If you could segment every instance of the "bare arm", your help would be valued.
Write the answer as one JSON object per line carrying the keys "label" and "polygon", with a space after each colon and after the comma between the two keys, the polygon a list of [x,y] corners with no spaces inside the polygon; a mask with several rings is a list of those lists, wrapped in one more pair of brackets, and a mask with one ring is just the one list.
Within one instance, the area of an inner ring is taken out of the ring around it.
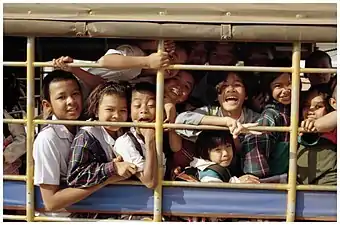
{"label": "bare arm", "polygon": [[[155,142],[154,130],[148,129],[146,130],[152,130],[150,131],[145,131],[145,133],[152,133],[150,134],[142,135],[145,137],[146,153],[145,159],[144,170],[143,171],[136,174],[136,175],[146,187],[154,189],[157,185],[157,167],[158,169],[157,162],[157,158]],[[141,131],[147,129],[140,129]]]}
{"label": "bare arm", "polygon": [[317,131],[322,132],[328,132],[332,131],[337,128],[337,113],[338,112],[334,111],[330,113],[329,113],[324,116],[320,118],[315,121],[314,125]]}
{"label": "bare arm", "polygon": [[106,82],[106,80],[100,76],[97,76],[90,73],[80,68],[74,67],[71,70],[72,73],[79,79],[89,88],[92,90],[96,88],[99,85]]}
{"label": "bare arm", "polygon": [[59,185],[40,184],[40,189],[46,210],[50,211],[54,211],[62,209],[67,207],[79,201],[84,199],[96,191],[105,186],[105,182],[91,187],[82,189],[80,188],[70,188],[60,189]]}
{"label": "bare arm", "polygon": [[[178,135],[174,129],[170,129],[168,133],[169,137],[169,143],[170,147],[173,152],[177,152],[181,150],[182,146],[182,138]],[[176,109],[175,104],[174,104],[170,102],[165,98],[165,102],[164,106],[166,117],[166,118],[165,122],[174,123],[175,123],[176,117]]]}

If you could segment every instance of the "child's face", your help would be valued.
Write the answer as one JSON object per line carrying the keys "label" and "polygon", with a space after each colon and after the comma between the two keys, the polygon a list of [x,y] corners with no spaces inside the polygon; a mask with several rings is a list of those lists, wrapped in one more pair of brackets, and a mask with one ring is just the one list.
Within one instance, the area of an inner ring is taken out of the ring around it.
{"label": "child's face", "polygon": [[[312,86],[324,83],[328,83],[330,81],[331,75],[330,73],[319,74],[313,73],[311,74],[307,74],[307,76],[309,79]],[[315,68],[329,68],[333,67],[329,64],[329,60],[325,57],[323,57],[315,62]]]}
{"label": "child's face", "polygon": [[181,71],[174,77],[166,80],[164,85],[164,93],[166,97],[170,98],[172,102],[181,103],[187,100],[193,88],[194,84],[194,80],[191,74],[185,71]]}
{"label": "child's face", "polygon": [[270,86],[272,94],[273,99],[274,99],[280,103],[286,105],[292,104],[291,103],[291,75],[287,73],[283,73],[272,82],[271,82]]}
{"label": "child's face", "polygon": [[223,109],[229,112],[236,111],[242,109],[244,101],[247,99],[245,87],[241,79],[237,74],[233,72],[229,72],[225,80],[218,84],[217,87],[218,96],[218,100],[220,104]]}
{"label": "child's face", "polygon": [[303,103],[303,108],[302,112],[304,120],[305,119],[312,119],[314,120],[320,118],[325,115],[327,114],[326,105],[326,103],[322,95],[318,93],[316,92],[318,91],[314,91],[310,93],[309,93],[306,99]]}
{"label": "child's face", "polygon": [[[98,113],[97,118],[98,116],[99,121],[106,122],[106,121],[111,122],[123,122],[127,121],[128,113],[127,103],[126,99],[117,95],[111,94],[109,95],[104,95],[99,103],[98,109]],[[104,128],[109,131],[113,132],[119,130],[119,127],[105,126]]]}
{"label": "child's face", "polygon": [[60,120],[74,120],[78,119],[81,113],[82,109],[82,97],[80,89],[76,81],[72,80],[64,80],[52,82],[49,86],[50,98],[50,102],[45,101],[44,99],[43,103],[47,108],[51,108],[54,115]]}
{"label": "child's face", "polygon": [[224,167],[230,166],[233,156],[232,146],[229,144],[226,145],[223,145],[213,149],[209,151],[209,157],[211,161],[216,163]]}
{"label": "child's face", "polygon": [[207,59],[207,53],[208,53],[206,48],[204,42],[196,42],[192,44],[191,50],[188,59],[188,64],[198,65],[202,65],[206,63]]}
{"label": "child's face", "polygon": [[156,112],[156,97],[153,93],[146,91],[133,91],[132,95],[131,110],[131,118],[133,122],[152,122],[155,120]]}

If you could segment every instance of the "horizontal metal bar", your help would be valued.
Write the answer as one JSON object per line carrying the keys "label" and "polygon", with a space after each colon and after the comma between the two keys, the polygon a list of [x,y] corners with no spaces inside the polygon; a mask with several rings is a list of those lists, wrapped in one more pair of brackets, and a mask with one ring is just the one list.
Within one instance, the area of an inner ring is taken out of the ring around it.
{"label": "horizontal metal bar", "polygon": [[335,185],[297,185],[296,188],[296,190],[301,191],[337,191],[337,186]]}
{"label": "horizontal metal bar", "polygon": [[194,182],[174,181],[163,181],[163,185],[165,186],[180,187],[187,187],[208,188],[222,188],[233,189],[231,188],[240,189],[253,189],[272,190],[287,190],[288,186],[287,184],[254,184],[234,183],[210,183]]}
{"label": "horizontal metal bar", "polygon": [[102,221],[109,222],[146,222],[148,221],[138,220],[132,220],[126,221],[128,220],[109,219],[95,219],[77,218],[59,217],[34,217],[34,221],[46,222],[50,221],[59,222],[98,222]]}
{"label": "horizontal metal bar", "polygon": [[[133,127],[154,128],[156,123],[146,123],[124,122],[111,122],[89,121],[65,120],[34,120],[34,124],[60,124],[67,125],[90,126],[106,126],[129,127]],[[200,130],[228,130],[228,128],[220,126],[206,125],[196,125],[178,124],[170,123],[168,124],[163,124],[163,128],[168,129],[166,128],[175,129]],[[275,132],[290,132],[291,128],[289,127],[275,126],[277,127],[265,126],[259,126],[255,127],[248,128],[252,131]],[[25,124],[27,120],[21,119],[3,119],[3,123],[8,123]],[[303,128],[299,128],[299,132],[308,133]]]}
{"label": "horizontal metal bar", "polygon": [[[261,72],[286,72],[291,73],[293,68],[289,67],[266,67],[244,66],[233,66],[211,65],[192,65],[177,64],[171,65],[164,69],[177,70],[193,70],[216,71],[238,71]],[[329,69],[311,68],[301,68],[300,71],[302,73],[335,73],[337,72],[336,68]],[[97,68],[103,67],[98,63],[69,63],[68,65],[71,67]],[[3,62],[3,66],[20,67],[24,67],[28,64],[25,62]],[[52,62],[34,62],[34,67],[53,67]]]}
{"label": "horizontal metal bar", "polygon": [[26,120],[24,119],[3,119],[3,123],[7,123],[20,124],[26,124]]}
{"label": "horizontal metal bar", "polygon": [[3,215],[3,219],[10,220],[26,220],[26,216],[24,215]]}
{"label": "horizontal metal bar", "polygon": [[24,175],[3,175],[3,180],[7,180],[22,181],[26,181],[26,176]]}

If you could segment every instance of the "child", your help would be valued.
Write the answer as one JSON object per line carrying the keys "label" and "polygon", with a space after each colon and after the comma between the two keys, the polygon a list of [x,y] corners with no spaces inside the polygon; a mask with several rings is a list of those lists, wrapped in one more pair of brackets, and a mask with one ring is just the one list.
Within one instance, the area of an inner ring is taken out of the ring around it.
{"label": "child", "polygon": [[[117,157],[114,155],[113,148],[116,139],[124,133],[120,127],[108,126],[87,126],[81,128],[75,137],[71,147],[71,154],[68,167],[67,182],[69,186],[74,187],[86,188],[102,183],[112,176],[120,176],[120,180],[128,178],[136,172],[136,166],[131,163],[125,162],[114,162],[113,159]],[[103,122],[126,122],[128,117],[127,98],[127,89],[122,85],[112,82],[108,82],[98,86],[91,94],[88,99],[88,114],[90,118]]]}
{"label": "child", "polygon": [[[122,156],[123,160],[135,164],[137,167],[137,171],[136,176],[147,188],[155,188],[157,185],[157,179],[158,167],[155,140],[155,130],[152,128],[137,128],[131,127],[129,131],[117,139],[114,148],[114,152],[118,155]],[[149,83],[138,83],[133,87],[131,105],[131,118],[133,122],[154,122],[156,114],[156,90],[155,86]],[[163,167],[165,167],[165,158],[163,153]]]}
{"label": "child", "polygon": [[[260,135],[248,134],[246,135],[242,143],[243,153],[242,151],[243,172],[247,174],[252,174],[261,178],[285,173],[288,169],[289,157],[289,132],[268,132]],[[290,126],[290,120],[291,88],[291,73],[270,73],[265,75],[264,80],[264,84],[270,97],[269,101],[257,122],[261,126]],[[288,59],[274,59],[271,66],[278,67],[291,67],[291,61]]]}
{"label": "child", "polygon": [[[308,68],[332,68],[332,61],[330,56],[325,52],[319,50],[315,50],[306,60],[305,67]],[[310,74],[305,74],[305,78],[306,77],[310,80],[311,86],[312,86],[324,83],[329,83],[332,75],[329,73],[318,74],[316,73],[312,73]]]}
{"label": "child", "polygon": [[197,149],[205,160],[194,158],[190,165],[199,169],[199,180],[202,182],[220,182],[243,183],[260,183],[258,178],[254,176],[250,175],[244,175],[239,178],[231,174],[228,167],[232,164],[235,147],[232,137],[229,132],[219,131],[203,131],[199,136],[196,142]]}
{"label": "child", "polygon": [[[299,137],[300,146],[297,153],[298,179],[302,184],[313,184],[336,185],[337,177],[337,160],[336,133],[335,131],[318,133],[305,133]],[[307,131],[320,131],[314,126],[315,122],[334,110],[330,104],[330,96],[327,84],[312,86],[312,87],[303,97],[302,115],[303,119],[301,126]]]}
{"label": "child", "polygon": [[[97,190],[107,184],[96,185],[92,187],[84,189],[69,188],[61,189],[66,184],[67,166],[68,160],[70,153],[70,148],[76,130],[76,126],[66,125],[49,124],[40,131],[35,140],[33,148],[34,168],[34,184],[40,187],[41,193],[46,210],[50,211],[54,211],[62,209],[85,198]],[[45,107],[50,108],[53,114],[52,120],[76,120],[80,117],[82,109],[82,99],[80,87],[78,81],[71,73],[59,70],[52,72],[43,79],[43,90],[42,103]],[[60,214],[52,213],[51,216],[60,216]],[[65,213],[64,216],[70,213]]]}
{"label": "child", "polygon": [[[229,127],[231,132],[235,138],[245,127],[249,127],[248,125],[244,127],[240,123],[248,123],[256,121],[259,115],[248,108],[244,107],[244,103],[248,96],[247,97],[245,78],[242,73],[231,72],[227,72],[226,76],[222,78],[221,74],[215,74],[216,76],[213,82],[215,84],[218,96],[217,97],[220,106],[216,107],[207,106],[199,108],[193,111],[185,112],[178,115],[176,119],[176,123],[198,125],[210,125],[225,126]],[[195,130],[176,130],[177,133],[194,142],[201,131]]]}

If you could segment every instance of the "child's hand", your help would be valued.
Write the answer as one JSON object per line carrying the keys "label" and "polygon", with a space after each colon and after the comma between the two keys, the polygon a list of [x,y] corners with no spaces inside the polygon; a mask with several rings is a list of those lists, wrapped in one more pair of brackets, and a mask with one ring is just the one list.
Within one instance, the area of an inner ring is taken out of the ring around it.
{"label": "child's hand", "polygon": [[117,172],[118,175],[125,178],[126,179],[130,177],[135,174],[136,174],[137,169],[136,165],[133,164],[128,162],[122,162],[120,158],[118,156],[116,160],[115,158],[112,162],[114,167]]}
{"label": "child's hand", "polygon": [[165,102],[164,107],[165,114],[165,118],[164,123],[174,123],[176,118],[176,108],[174,103],[170,102]]}
{"label": "child's hand", "polygon": [[155,129],[151,128],[139,128],[140,133],[141,133],[146,140],[153,140],[151,139],[155,140]]}
{"label": "child's hand", "polygon": [[63,56],[57,59],[53,59],[53,63],[52,61],[54,67],[61,70],[65,71],[70,72],[72,71],[72,67],[68,66],[67,63],[72,63],[73,61],[73,59],[71,57],[67,56]]}
{"label": "child's hand", "polygon": [[166,67],[170,65],[170,63],[169,54],[167,52],[164,52],[160,53],[153,53],[148,56],[147,55],[147,59],[148,69],[157,69]]}
{"label": "child's hand", "polygon": [[170,40],[166,40],[165,42],[164,40],[164,50],[171,56],[175,53],[176,45],[174,41]]}
{"label": "child's hand", "polygon": [[247,174],[249,175],[244,175],[240,177],[239,178],[240,182],[243,183],[254,183],[252,184],[260,183],[260,181],[258,177],[251,175]]}
{"label": "child's hand", "polygon": [[259,135],[263,133],[256,131],[252,131],[248,130],[248,128],[253,127],[255,127],[259,125],[256,123],[252,123],[242,124],[238,121],[230,117],[225,117],[226,119],[226,125],[229,129],[231,134],[232,134],[234,139],[236,139],[239,134],[244,133],[249,133]]}
{"label": "child's hand", "polygon": [[[307,119],[301,122],[301,126],[304,130],[308,132],[312,132],[316,131],[316,129],[314,125],[315,121],[316,120],[311,119]],[[301,132],[298,134],[301,136],[304,134]]]}

